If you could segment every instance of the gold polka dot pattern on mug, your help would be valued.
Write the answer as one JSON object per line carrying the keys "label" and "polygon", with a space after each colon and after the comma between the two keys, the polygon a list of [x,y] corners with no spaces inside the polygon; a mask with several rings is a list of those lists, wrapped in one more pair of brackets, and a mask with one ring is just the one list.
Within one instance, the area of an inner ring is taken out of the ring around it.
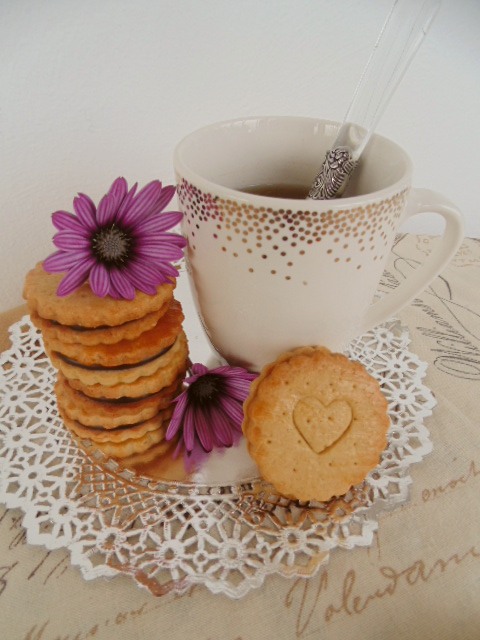
{"label": "gold polka dot pattern on mug", "polygon": [[[234,259],[243,253],[267,262],[275,256],[275,264],[270,270],[271,275],[292,280],[291,270],[297,260],[302,259],[312,246],[323,245],[327,254],[334,264],[348,264],[353,270],[362,268],[358,255],[362,262],[368,255],[372,261],[384,260],[389,248],[389,238],[395,231],[399,217],[404,207],[407,195],[407,188],[394,196],[374,204],[346,209],[332,209],[322,213],[300,209],[294,211],[282,208],[276,209],[223,199],[204,192],[183,179],[176,190],[185,218],[185,228],[190,250],[195,251],[197,234],[208,232],[218,244],[219,251],[231,254]],[[252,259],[252,265],[246,261],[248,273],[255,273],[255,266]],[[279,261],[283,269],[278,268]]]}

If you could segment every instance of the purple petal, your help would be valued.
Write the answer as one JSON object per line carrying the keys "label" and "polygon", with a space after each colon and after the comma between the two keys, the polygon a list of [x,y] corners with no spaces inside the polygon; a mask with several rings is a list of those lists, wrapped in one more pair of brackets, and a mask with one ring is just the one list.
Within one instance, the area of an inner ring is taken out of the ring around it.
{"label": "purple petal", "polygon": [[170,245],[165,245],[164,241],[157,245],[154,241],[150,241],[147,243],[142,242],[138,247],[137,250],[138,255],[142,258],[151,258],[163,262],[169,262],[179,260],[181,260],[183,256],[183,251],[177,247]]}
{"label": "purple petal", "polygon": [[169,424],[165,436],[166,440],[170,440],[174,437],[181,427],[185,411],[188,401],[188,396],[186,390],[174,399],[175,407]]}
{"label": "purple petal", "polygon": [[79,251],[73,252],[57,251],[44,260],[43,265],[44,270],[50,273],[61,273],[70,270],[75,264],[80,263],[87,258],[90,257],[90,253]]}
{"label": "purple petal", "polygon": [[157,292],[157,288],[159,284],[163,284],[161,282],[156,285],[151,284],[143,279],[139,278],[137,279],[135,275],[129,270],[128,274],[128,278],[135,289],[137,289],[149,295],[155,295]]}
{"label": "purple petal", "polygon": [[159,285],[164,283],[167,280],[159,281],[157,280],[154,284],[147,279],[142,277],[138,277],[135,273],[132,273],[130,267],[128,273],[128,278],[134,287],[140,291],[144,292],[148,295],[156,295],[157,291]]}
{"label": "purple petal", "polygon": [[110,279],[110,284],[109,288],[108,295],[113,298],[119,300],[123,299],[123,297],[114,285]]}
{"label": "purple petal", "polygon": [[162,262],[148,262],[140,258],[139,258],[129,264],[129,270],[133,275],[147,283],[157,286],[165,282],[169,282],[169,276],[174,277],[178,276],[178,270],[173,267],[170,263]]}
{"label": "purple petal", "polygon": [[76,216],[71,213],[64,211],[57,211],[52,214],[52,222],[55,227],[60,231],[65,230],[71,230],[79,232],[86,236],[89,236],[91,232],[86,228],[82,224]]}
{"label": "purple petal", "polygon": [[123,268],[121,272],[122,276],[124,276],[133,287],[150,295],[156,295],[158,286],[168,281],[161,274],[153,281],[139,275],[131,269],[130,263],[128,266]]}
{"label": "purple petal", "polygon": [[151,214],[156,214],[161,212],[169,203],[173,197],[176,191],[176,187],[172,185],[168,185],[163,187],[159,197]]}
{"label": "purple petal", "polygon": [[172,454],[172,458],[175,459],[183,452],[186,454],[186,452],[182,439],[179,439],[174,450]]}
{"label": "purple petal", "polygon": [[110,273],[110,277],[111,281],[114,286],[115,290],[119,293],[122,298],[129,300],[133,300],[135,296],[135,291],[134,287],[128,278],[123,272],[118,269],[111,269]]}
{"label": "purple petal", "polygon": [[95,262],[94,257],[90,257],[73,267],[62,280],[57,290],[57,296],[63,297],[73,293],[77,288],[83,284],[87,277],[89,271]]}
{"label": "purple petal", "polygon": [[165,212],[167,213],[152,214],[138,223],[135,228],[135,234],[140,235],[160,232],[164,232],[176,226],[181,222],[183,215],[181,212]]}
{"label": "purple petal", "polygon": [[112,196],[106,195],[101,199],[97,211],[97,221],[100,226],[105,226],[110,224],[114,221],[115,217],[116,211],[114,200]]}
{"label": "purple petal", "polygon": [[114,209],[117,210],[122,202],[126,195],[128,190],[128,186],[127,181],[122,177],[118,177],[112,184],[108,193],[108,195],[112,200]]}
{"label": "purple petal", "polygon": [[184,462],[185,468],[188,473],[191,473],[199,468],[206,461],[208,457],[208,453],[204,450],[197,437],[195,436],[193,446],[191,451],[184,449]]}
{"label": "purple petal", "polygon": [[187,404],[184,415],[183,426],[183,437],[186,449],[189,451],[193,450],[194,442],[195,429],[194,420],[194,414],[193,410],[191,406]]}
{"label": "purple petal", "polygon": [[196,376],[207,374],[210,371],[207,367],[200,363],[196,363],[192,364],[191,369],[192,373]]}
{"label": "purple petal", "polygon": [[138,233],[135,228],[134,234],[140,247],[146,244],[152,243],[157,244],[166,244],[164,245],[183,249],[187,245],[187,241],[185,237],[179,234],[166,232],[144,232]]}
{"label": "purple petal", "polygon": [[247,397],[249,393],[251,383],[250,381],[238,380],[233,381],[225,378],[224,384],[224,388],[226,393],[230,397],[243,403]]}
{"label": "purple petal", "polygon": [[158,198],[161,190],[161,182],[157,180],[149,183],[136,195],[132,203],[122,218],[122,222],[127,226],[133,225],[139,220],[150,213]]}
{"label": "purple petal", "polygon": [[65,230],[57,233],[53,239],[53,243],[57,248],[65,250],[74,251],[78,249],[83,250],[90,248],[91,244],[90,240],[76,231]]}
{"label": "purple petal", "polygon": [[96,216],[96,209],[92,200],[86,194],[80,194],[73,200],[74,209],[83,226],[93,231],[97,229]]}
{"label": "purple petal", "polygon": [[153,266],[157,268],[159,272],[163,274],[166,277],[170,276],[174,278],[178,276],[179,275],[179,271],[169,263],[165,262],[158,262],[153,264]]}
{"label": "purple petal", "polygon": [[197,409],[195,413],[195,430],[198,437],[203,448],[208,452],[212,450],[213,446],[213,440],[208,421],[205,414],[201,409]]}
{"label": "purple petal", "polygon": [[166,280],[161,269],[160,269],[154,264],[139,260],[135,260],[128,265],[129,275],[139,281],[156,286]]}
{"label": "purple petal", "polygon": [[[226,390],[234,392],[235,391],[239,393],[244,393],[248,394],[252,382],[259,374],[251,373],[241,368],[237,368],[237,372],[231,371],[222,371],[223,367],[211,371],[218,375],[222,375],[224,379],[224,383]],[[234,367],[230,367],[230,369],[235,369]]]}
{"label": "purple petal", "polygon": [[244,417],[243,408],[241,404],[233,399],[223,397],[219,397],[219,405],[230,419],[237,425],[241,425]]}
{"label": "purple petal", "polygon": [[251,381],[258,377],[259,373],[253,373],[241,367],[235,366],[224,365],[213,369],[212,368],[212,373],[220,374],[226,377]]}
{"label": "purple petal", "polygon": [[[200,378],[204,375],[206,374],[202,373],[197,373],[185,378],[184,381],[187,385],[191,386],[192,385]],[[192,365],[191,371],[193,371],[193,367]],[[208,368],[207,371],[208,373]]]}
{"label": "purple petal", "polygon": [[234,441],[234,435],[232,431],[232,423],[223,412],[220,408],[216,407],[211,413],[211,428],[213,431],[217,441],[217,446],[225,446],[229,447],[233,445]]}
{"label": "purple petal", "polygon": [[164,235],[168,236],[167,241],[182,249],[187,246],[187,239],[183,236],[179,234],[171,233],[169,233]]}
{"label": "purple petal", "polygon": [[183,248],[186,244],[186,240],[182,235],[167,233],[158,233],[154,234],[148,234],[139,238],[138,243],[141,247],[146,246],[160,246],[171,247],[175,249]]}
{"label": "purple petal", "polygon": [[94,294],[98,296],[103,298],[108,294],[110,286],[110,279],[108,269],[104,265],[100,263],[96,263],[92,268],[89,275],[89,280],[90,286]]}
{"label": "purple petal", "polygon": [[116,217],[116,221],[120,223],[123,221],[123,217],[128,210],[133,200],[138,185],[136,182],[128,192],[124,198],[117,212]]}

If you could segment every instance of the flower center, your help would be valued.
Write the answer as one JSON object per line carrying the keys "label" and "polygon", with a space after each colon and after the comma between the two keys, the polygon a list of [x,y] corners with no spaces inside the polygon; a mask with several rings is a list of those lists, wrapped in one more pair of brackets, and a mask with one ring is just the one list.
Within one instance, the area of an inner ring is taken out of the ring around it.
{"label": "flower center", "polygon": [[216,398],[222,391],[222,377],[212,374],[207,374],[200,377],[200,378],[190,385],[188,392],[190,399],[197,404],[204,404],[216,399]]}
{"label": "flower center", "polygon": [[92,249],[97,259],[108,266],[123,266],[130,256],[133,243],[133,238],[123,230],[114,224],[109,226],[102,228],[95,233],[92,238]]}

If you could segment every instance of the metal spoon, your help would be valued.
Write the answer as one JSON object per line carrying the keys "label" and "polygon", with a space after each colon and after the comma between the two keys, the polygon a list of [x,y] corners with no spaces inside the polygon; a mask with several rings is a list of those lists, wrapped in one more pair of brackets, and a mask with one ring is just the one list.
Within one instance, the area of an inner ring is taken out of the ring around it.
{"label": "metal spoon", "polygon": [[313,199],[330,199],[341,196],[382,114],[430,27],[442,0],[396,0],[383,26],[376,43],[358,84],[342,125],[339,130],[331,149],[327,152],[321,169],[314,181],[307,197]]}

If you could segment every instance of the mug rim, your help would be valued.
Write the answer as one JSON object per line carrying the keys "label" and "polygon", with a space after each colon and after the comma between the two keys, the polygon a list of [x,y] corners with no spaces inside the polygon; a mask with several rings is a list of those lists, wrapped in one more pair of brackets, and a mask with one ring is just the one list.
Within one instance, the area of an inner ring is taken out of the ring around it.
{"label": "mug rim", "polygon": [[[186,145],[192,137],[200,133],[238,124],[243,124],[249,121],[287,120],[309,122],[339,128],[343,123],[334,120],[304,116],[278,115],[268,115],[266,116],[249,116],[223,120],[199,127],[186,135],[178,142],[174,150],[173,159],[174,170],[183,178],[207,191],[213,191],[220,196],[226,199],[245,200],[259,206],[278,206],[279,201],[285,202],[294,207],[298,208],[299,200],[295,198],[281,198],[249,193],[234,188],[228,187],[206,178],[193,169],[189,167],[182,157],[182,153]],[[411,180],[413,165],[410,157],[403,147],[391,139],[381,134],[374,132],[371,139],[380,140],[392,146],[403,157],[405,164],[405,170],[399,179],[384,188],[359,195],[355,195],[328,200],[308,200],[309,203],[330,203],[332,209],[354,203],[364,203],[380,199],[386,195],[400,191],[411,184]]]}

